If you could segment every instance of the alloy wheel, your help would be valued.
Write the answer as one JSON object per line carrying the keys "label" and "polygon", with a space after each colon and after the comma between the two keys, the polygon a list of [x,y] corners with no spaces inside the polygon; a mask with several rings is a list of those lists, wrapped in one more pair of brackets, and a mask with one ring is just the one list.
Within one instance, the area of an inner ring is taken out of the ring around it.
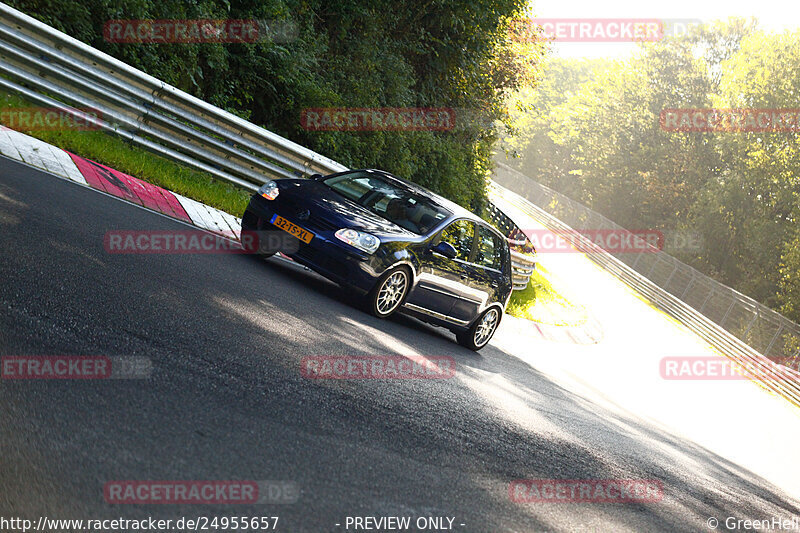
{"label": "alloy wheel", "polygon": [[491,337],[498,324],[499,315],[497,309],[491,309],[484,314],[475,330],[474,337],[474,344],[478,347],[480,347],[487,343]]}
{"label": "alloy wheel", "polygon": [[376,305],[378,312],[382,315],[387,315],[396,309],[402,301],[408,286],[408,276],[404,270],[398,270],[388,276],[379,289],[376,301]]}

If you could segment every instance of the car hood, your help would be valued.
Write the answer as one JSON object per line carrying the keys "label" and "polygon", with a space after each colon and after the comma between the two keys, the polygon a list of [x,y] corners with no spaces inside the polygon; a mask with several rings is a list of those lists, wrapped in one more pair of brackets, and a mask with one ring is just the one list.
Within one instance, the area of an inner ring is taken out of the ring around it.
{"label": "car hood", "polygon": [[329,222],[344,227],[348,227],[364,231],[380,237],[389,238],[393,240],[420,240],[424,238],[381,217],[334,191],[324,184],[318,181],[310,179],[285,179],[276,181],[283,201],[287,201],[299,207],[304,206],[317,216],[324,218]]}

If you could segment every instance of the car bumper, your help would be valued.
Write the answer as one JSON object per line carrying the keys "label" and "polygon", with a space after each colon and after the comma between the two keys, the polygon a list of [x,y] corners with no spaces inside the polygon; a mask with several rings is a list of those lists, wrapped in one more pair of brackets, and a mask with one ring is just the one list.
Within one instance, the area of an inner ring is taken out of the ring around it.
{"label": "car bumper", "polygon": [[[382,273],[382,269],[376,269],[374,256],[368,255],[338,240],[334,235],[335,231],[340,228],[323,227],[319,225],[298,220],[295,212],[282,206],[280,201],[271,201],[253,195],[243,217],[243,230],[283,232],[293,243],[283,253],[300,264],[339,284],[348,286],[363,294],[371,290]],[[276,214],[314,234],[313,238],[309,243],[305,243],[269,222]]]}

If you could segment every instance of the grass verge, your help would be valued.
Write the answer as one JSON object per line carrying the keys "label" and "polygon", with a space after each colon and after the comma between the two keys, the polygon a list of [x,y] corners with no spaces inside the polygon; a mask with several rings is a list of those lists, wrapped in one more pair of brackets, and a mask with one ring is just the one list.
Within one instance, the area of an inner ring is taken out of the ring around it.
{"label": "grass verge", "polygon": [[[15,124],[3,124],[16,130],[76,154],[93,160],[153,184],[238,216],[242,214],[249,200],[250,192],[216,179],[208,173],[193,170],[165,158],[131,145],[121,139],[99,131],[90,131],[74,129],[24,129]],[[557,292],[542,273],[540,266],[532,275],[528,286],[523,291],[514,291],[507,309],[508,314],[538,322],[556,325],[577,325],[585,322],[588,316],[584,308],[574,305]],[[35,106],[18,96],[0,92],[0,110],[35,110]]]}
{"label": "grass verge", "polygon": [[506,312],[513,316],[545,324],[563,326],[577,326],[586,322],[588,318],[588,313],[585,308],[571,302],[556,290],[546,276],[547,272],[541,265],[537,265],[526,288],[520,291],[514,291],[507,308]]}
{"label": "grass verge", "polygon": [[[76,154],[93,160],[135,177],[227,212],[238,217],[242,215],[247,204],[251,193],[235,186],[216,179],[210,174],[193,170],[167,159],[129,144],[120,138],[114,137],[101,131],[91,131],[72,129],[47,130],[43,129],[27,130],[15,124],[3,124],[6,126]],[[0,93],[0,110],[33,110],[34,106],[23,98],[5,93]]]}

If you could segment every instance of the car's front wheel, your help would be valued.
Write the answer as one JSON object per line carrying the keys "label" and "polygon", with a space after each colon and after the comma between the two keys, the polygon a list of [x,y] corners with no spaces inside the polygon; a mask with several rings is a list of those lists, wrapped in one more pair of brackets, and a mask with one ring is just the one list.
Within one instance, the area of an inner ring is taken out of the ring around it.
{"label": "car's front wheel", "polygon": [[265,243],[260,239],[268,232],[259,231],[259,220],[257,216],[249,211],[246,211],[243,215],[241,225],[240,243],[245,252],[264,259],[269,258],[279,251],[277,247],[271,246],[268,238]]}
{"label": "car's front wheel", "polygon": [[380,318],[386,318],[395,312],[400,306],[404,300],[409,290],[410,284],[410,277],[408,272],[404,267],[399,267],[384,274],[378,281],[368,297],[368,301],[369,311],[374,315]]}
{"label": "car's front wheel", "polygon": [[458,343],[463,346],[477,352],[489,342],[496,331],[501,318],[501,314],[497,307],[492,307],[483,313],[473,324],[468,330],[456,334]]}

